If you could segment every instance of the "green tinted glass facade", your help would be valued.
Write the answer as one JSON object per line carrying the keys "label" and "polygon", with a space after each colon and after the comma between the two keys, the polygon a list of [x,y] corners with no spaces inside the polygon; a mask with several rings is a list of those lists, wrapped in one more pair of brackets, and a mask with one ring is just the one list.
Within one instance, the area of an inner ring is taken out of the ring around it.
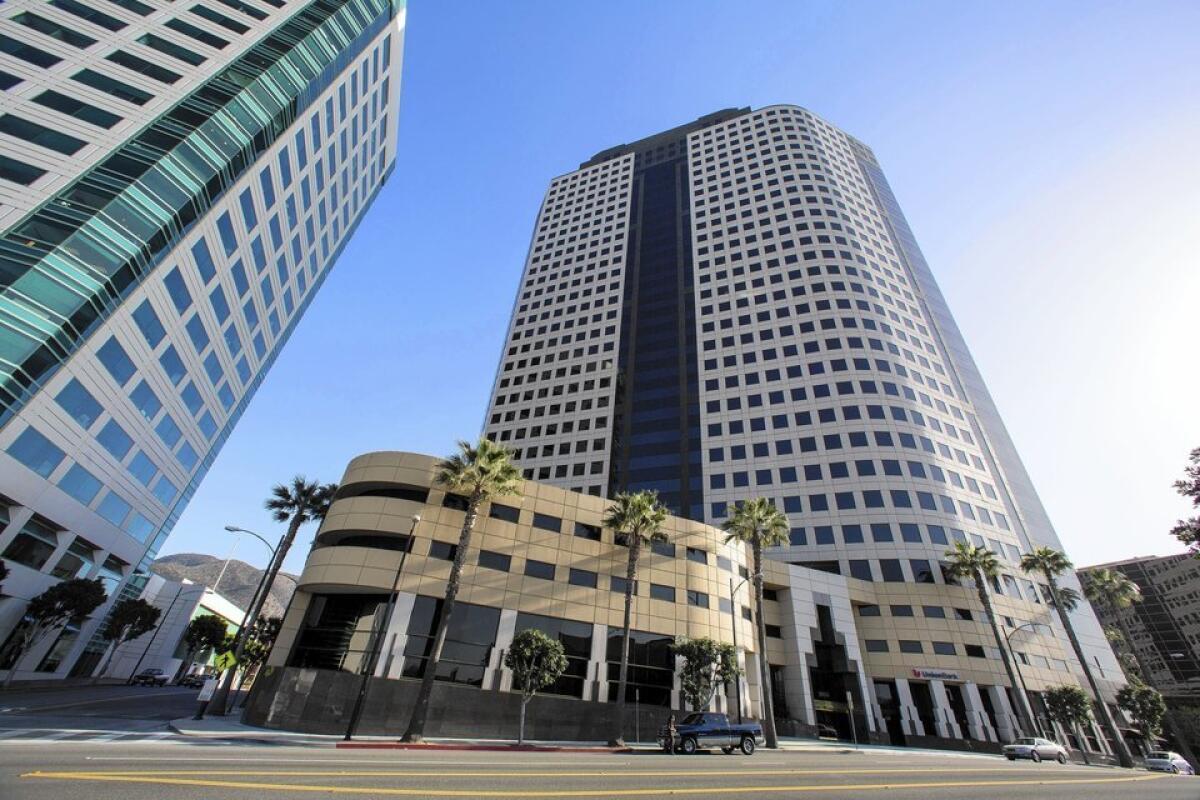
{"label": "green tinted glass facade", "polygon": [[0,237],[0,425],[7,423],[40,386],[196,223],[390,21],[396,8],[386,0],[320,0],[310,3],[113,153]]}

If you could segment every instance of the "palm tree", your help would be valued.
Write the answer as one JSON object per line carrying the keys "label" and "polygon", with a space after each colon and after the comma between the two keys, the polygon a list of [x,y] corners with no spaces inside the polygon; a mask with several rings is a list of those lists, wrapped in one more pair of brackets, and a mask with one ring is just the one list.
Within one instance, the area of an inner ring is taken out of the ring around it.
{"label": "palm tree", "polygon": [[[301,526],[310,521],[323,521],[338,488],[336,484],[320,484],[297,474],[288,485],[278,484],[272,488],[271,495],[265,502],[265,508],[271,512],[275,521],[288,524],[286,532],[276,548],[265,575],[243,621],[257,620],[275,579]],[[207,707],[219,715],[225,713],[236,669],[230,669]],[[238,632],[232,645],[237,664],[241,662],[250,632],[250,625],[246,624]]]}
{"label": "palm tree", "polygon": [[467,501],[463,524],[447,584],[442,610],[434,639],[423,669],[422,679],[409,724],[402,738],[405,743],[422,741],[434,681],[460,585],[461,573],[481,504],[495,497],[518,493],[521,483],[520,472],[514,464],[509,450],[485,438],[481,438],[475,446],[465,441],[458,441],[458,451],[437,464],[436,482],[450,492],[466,495]]}
{"label": "palm tree", "polygon": [[722,527],[727,533],[726,542],[739,541],[752,547],[753,569],[752,577],[755,593],[755,609],[763,716],[763,723],[766,748],[778,748],[778,742],[774,719],[772,689],[767,653],[767,641],[764,609],[763,574],[763,549],[788,543],[789,524],[786,516],[767,498],[756,498],[737,503],[730,517]]}
{"label": "palm tree", "polygon": [[978,595],[993,633],[1012,690],[1020,700],[1018,709],[1022,726],[1030,731],[1034,731],[1033,717],[1027,697],[1020,687],[1009,652],[1002,635],[987,587],[987,580],[998,576],[999,566],[996,555],[989,550],[963,542],[957,542],[953,548],[946,551],[947,569],[952,576],[972,580],[975,584]]}
{"label": "palm tree", "polygon": [[[1107,608],[1110,618],[1116,620],[1120,635],[1140,674],[1140,681],[1147,681],[1150,674],[1138,650],[1134,645],[1132,635],[1123,612],[1143,599],[1139,586],[1120,571],[1102,568],[1081,573],[1085,595],[1092,603]],[[1181,735],[1169,703],[1164,716],[1167,727],[1185,759],[1194,764],[1196,759],[1185,736]]]}
{"label": "palm tree", "polygon": [[632,601],[642,547],[646,543],[667,540],[661,529],[667,517],[667,512],[658,499],[657,491],[641,491],[634,493],[619,493],[607,509],[603,521],[604,525],[625,538],[628,554],[624,592],[624,615],[618,688],[616,705],[609,742],[609,746],[624,747],[623,730],[625,715],[631,624]]}
{"label": "palm tree", "polygon": [[1062,590],[1058,587],[1057,577],[1074,569],[1072,563],[1062,552],[1045,546],[1041,546],[1023,556],[1020,563],[1022,570],[1027,573],[1040,573],[1049,587],[1057,613],[1087,680],[1100,712],[1100,720],[1107,736],[1114,744],[1120,765],[1127,768],[1133,766],[1132,756],[1115,724],[1107,704],[1104,700],[1087,659],[1069,618],[1067,605],[1061,599]]}

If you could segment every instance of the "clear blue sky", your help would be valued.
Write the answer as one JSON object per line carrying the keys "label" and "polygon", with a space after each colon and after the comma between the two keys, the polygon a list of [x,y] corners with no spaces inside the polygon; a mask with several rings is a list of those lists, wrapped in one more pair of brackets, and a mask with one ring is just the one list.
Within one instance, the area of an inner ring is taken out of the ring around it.
{"label": "clear blue sky", "polygon": [[[1187,509],[1170,487],[1200,436],[1195,320],[1200,302],[1200,55],[1200,3],[908,2],[470,2],[410,0],[396,169],[162,551],[226,554],[233,540],[221,527],[233,523],[275,537],[280,532],[261,508],[269,487],[298,473],[336,482],[350,456],[369,450],[402,449],[441,454],[478,434],[534,218],[547,182],[605,148],[671,127],[725,106],[802,105],[873,146],[944,291],[1070,554],[1081,564],[1181,549],[1164,531]],[[285,567],[299,572],[314,530],[304,530]],[[265,547],[244,540],[236,556],[264,564]]]}

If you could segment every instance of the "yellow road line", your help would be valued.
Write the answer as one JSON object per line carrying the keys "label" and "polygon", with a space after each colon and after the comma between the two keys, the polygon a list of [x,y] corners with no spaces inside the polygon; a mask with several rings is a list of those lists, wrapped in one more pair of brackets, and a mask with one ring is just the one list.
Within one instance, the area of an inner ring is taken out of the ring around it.
{"label": "yellow road line", "polygon": [[[878,783],[784,786],[661,787],[626,789],[601,788],[574,790],[488,790],[487,795],[494,797],[525,798],[654,796],[668,793],[675,795],[698,795],[736,792],[744,794],[865,791],[892,789],[935,789],[1001,787],[1007,786],[1128,783],[1162,779],[1161,775],[1143,775],[1131,777],[1046,780],[1042,779],[1018,780],[899,782]],[[204,780],[196,778],[176,778],[81,772],[31,772],[21,776],[28,778],[91,781],[232,789],[248,789],[355,795],[453,797],[479,797],[479,789],[460,789],[361,787]]]}
{"label": "yellow road line", "polygon": [[[597,777],[637,777],[754,776],[852,775],[932,773],[944,774],[1013,772],[1014,768],[1006,766],[986,767],[949,767],[838,769],[756,769],[750,764],[744,768],[732,770],[703,769],[695,770],[625,770],[617,769],[594,771],[521,771],[513,770],[493,771],[399,770],[105,770],[98,770],[93,773],[114,776],[161,776],[184,777],[192,776],[263,777],[456,777],[479,778],[504,777],[567,777],[574,778]],[[1033,768],[1017,768],[1024,773],[1034,772]]]}

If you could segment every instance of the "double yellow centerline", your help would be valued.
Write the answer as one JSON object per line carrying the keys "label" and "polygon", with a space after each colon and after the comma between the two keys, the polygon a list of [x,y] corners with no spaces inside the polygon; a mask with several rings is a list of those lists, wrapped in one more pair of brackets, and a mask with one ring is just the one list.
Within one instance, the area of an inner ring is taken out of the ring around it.
{"label": "double yellow centerline", "polygon": [[[937,773],[993,773],[1008,771],[1001,768],[971,768],[816,770],[753,769],[684,771],[670,770],[646,771],[467,771],[349,770],[123,771],[35,771],[23,774],[22,778],[272,791],[385,796],[479,797],[480,788],[450,789],[429,786],[406,788],[263,781],[249,778],[487,778],[540,778],[635,777],[658,778],[681,777],[740,777],[846,775]],[[870,791],[893,789],[939,789],[1129,783],[1160,779],[1160,775],[1110,776],[1055,778],[1046,777],[1003,779],[965,778],[950,780],[909,781],[847,784],[666,786],[627,788],[604,787],[575,789],[486,789],[489,797],[524,798],[587,797],[634,797],[663,795],[708,795],[720,793],[759,794]]]}

